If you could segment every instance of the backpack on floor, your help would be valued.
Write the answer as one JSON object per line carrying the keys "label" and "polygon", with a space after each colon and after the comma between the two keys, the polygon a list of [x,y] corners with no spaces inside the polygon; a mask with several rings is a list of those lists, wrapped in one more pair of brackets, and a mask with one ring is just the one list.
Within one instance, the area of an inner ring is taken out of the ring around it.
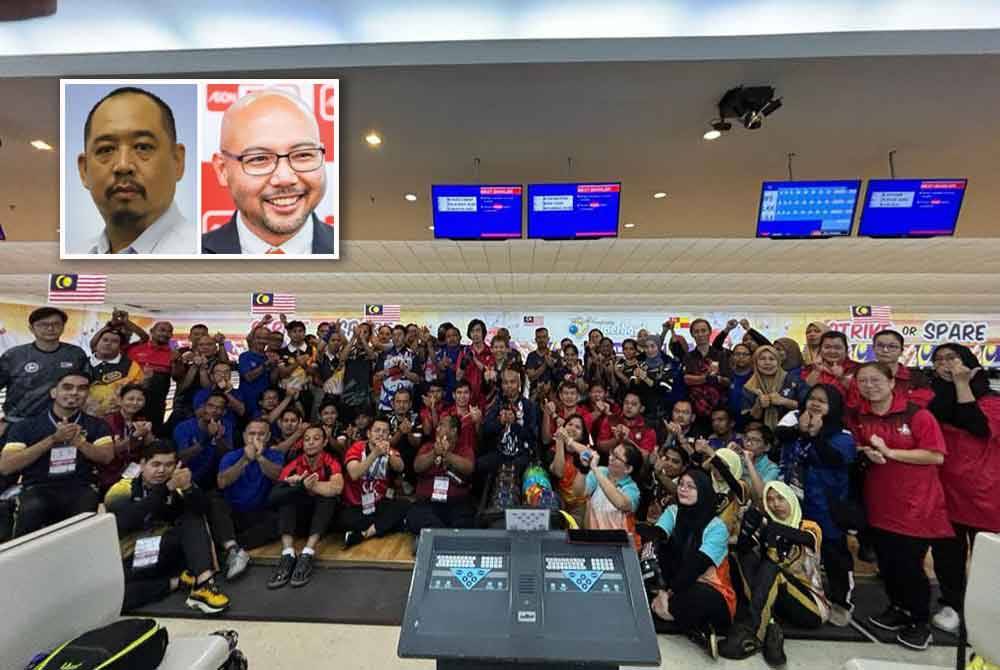
{"label": "backpack on floor", "polygon": [[160,628],[154,619],[127,619],[85,633],[65,643],[29,667],[34,670],[155,670],[160,664],[166,652],[168,637],[166,629]]}

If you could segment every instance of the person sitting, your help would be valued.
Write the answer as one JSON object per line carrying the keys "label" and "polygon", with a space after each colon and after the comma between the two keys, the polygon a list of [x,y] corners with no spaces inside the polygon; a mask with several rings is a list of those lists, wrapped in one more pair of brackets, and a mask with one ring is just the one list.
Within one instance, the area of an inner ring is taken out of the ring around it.
{"label": "person sitting", "polygon": [[12,536],[18,537],[84,512],[95,512],[100,501],[95,485],[94,466],[110,463],[114,457],[114,446],[108,425],[103,420],[84,414],[82,410],[89,390],[89,376],[85,373],[69,371],[59,378],[49,393],[52,402],[42,413],[23,418],[9,428],[6,443],[0,453],[0,476],[20,475],[23,489],[18,496]]}
{"label": "person sitting", "polygon": [[[647,425],[644,416],[644,408],[638,393],[629,391],[625,396],[623,400],[621,417],[609,421],[603,424],[596,436],[595,446],[597,451],[603,455],[602,459],[607,458],[616,446],[622,444],[629,444],[639,449],[645,459],[655,451],[657,444],[655,431]],[[637,469],[636,475],[640,474]]]}
{"label": "person sitting", "polygon": [[308,428],[309,424],[303,420],[301,412],[296,408],[287,408],[281,412],[277,425],[278,429],[278,435],[274,442],[274,449],[286,455],[286,461],[290,462],[302,452],[304,432]]}
{"label": "person sitting", "polygon": [[579,405],[579,391],[575,384],[569,381],[562,381],[558,387],[558,403],[552,400],[546,401],[542,407],[543,413],[541,424],[541,439],[544,446],[552,445],[554,432],[562,425],[569,416],[576,414],[583,418],[588,431],[592,430],[592,416],[583,405]]}
{"label": "person sitting", "polygon": [[215,490],[219,459],[231,449],[231,436],[222,420],[226,410],[227,400],[226,396],[220,393],[214,393],[205,400],[203,405],[195,411],[195,416],[178,424],[174,431],[174,442],[178,450],[178,459],[191,468],[196,484],[205,491]]}
{"label": "person sitting", "polygon": [[829,331],[822,334],[820,338],[819,359],[802,369],[801,375],[807,385],[812,387],[818,384],[834,386],[843,399],[848,397],[848,390],[852,384],[853,376],[858,364],[848,358],[849,347],[846,334],[836,331]]}
{"label": "person sitting", "polygon": [[651,459],[652,470],[648,490],[649,503],[646,509],[645,519],[647,523],[655,523],[663,512],[670,506],[677,503],[677,484],[680,477],[690,464],[690,459],[687,451],[677,445],[658,448]]}
{"label": "person sitting", "polygon": [[[713,452],[703,463],[703,467],[710,472],[714,489],[717,495],[716,506],[716,516],[725,522],[730,535],[730,543],[735,543],[739,530],[744,510],[750,498],[750,487],[742,480],[743,470],[740,457],[734,449],[726,447]],[[699,446],[704,446],[707,441],[699,439]]]}
{"label": "person sitting", "polygon": [[525,441],[533,448],[537,448],[539,433],[539,409],[535,402],[524,397],[521,374],[516,370],[507,368],[500,372],[500,392],[486,411],[483,424],[483,451],[495,448],[501,432],[499,417],[502,406],[513,408],[516,418],[516,423],[523,429]]}
{"label": "person sitting", "polygon": [[480,433],[483,422],[483,414],[479,407],[472,404],[472,398],[471,387],[467,381],[463,380],[456,383],[453,394],[454,404],[439,416],[456,415],[460,421],[459,441],[465,446],[471,446],[478,455],[480,443]]}
{"label": "person sitting", "polygon": [[583,418],[578,415],[572,415],[566,419],[563,426],[556,431],[548,465],[548,469],[552,476],[555,490],[560,499],[562,510],[571,516],[579,527],[584,527],[588,498],[585,489],[585,478],[591,465],[592,443]]}
{"label": "person sitting", "polygon": [[[209,396],[213,394],[222,394],[226,399],[226,406],[222,420],[226,427],[228,434],[235,437],[237,433],[237,426],[246,415],[246,403],[244,399],[244,392],[239,388],[234,388],[231,381],[232,367],[228,362],[221,361],[213,364],[210,370],[211,387],[200,389],[193,395],[193,406],[195,410],[202,406]],[[238,442],[233,446],[239,446]]]}
{"label": "person sitting", "polygon": [[790,411],[798,408],[798,404],[807,387],[801,377],[785,371],[781,365],[781,354],[773,346],[760,346],[753,354],[753,373],[748,381],[744,384],[742,410],[743,416],[750,420],[760,421],[772,431],[780,420]]}
{"label": "person sitting", "polygon": [[[114,457],[110,463],[97,466],[98,487],[102,496],[124,476],[135,476],[137,472],[136,468],[143,448],[154,440],[152,423],[144,419],[144,414],[147,397],[145,387],[139,384],[130,384],[119,389],[118,409],[104,418],[110,429],[114,444]],[[131,465],[129,475],[124,474]]]}
{"label": "person sitting", "polygon": [[829,615],[823,594],[819,560],[822,532],[816,523],[803,519],[798,499],[792,490],[782,482],[774,481],[765,485],[762,500],[763,517],[755,508],[744,517],[738,547],[742,572],[746,580],[743,586],[749,603],[746,620],[736,623],[720,648],[720,656],[731,659],[746,659],[762,648],[766,662],[773,667],[785,666],[782,623],[805,629],[821,627]]}
{"label": "person sitting", "polygon": [[127,385],[142,383],[145,377],[141,367],[122,353],[124,336],[120,331],[108,325],[97,334],[93,354],[90,358],[91,386],[84,412],[92,416],[103,418],[116,411],[120,396],[120,390]]}
{"label": "person sitting", "polygon": [[321,402],[317,413],[320,423],[327,435],[327,451],[342,459],[348,445],[344,427],[340,421],[340,412],[337,402],[331,397],[326,397]]}
{"label": "person sitting", "polygon": [[423,528],[473,528],[476,510],[470,499],[470,477],[474,470],[476,455],[470,448],[461,446],[458,441],[459,422],[456,416],[445,417],[439,425],[435,441],[425,443],[418,452],[414,463],[417,502],[410,507],[406,519],[406,529],[418,538]]}
{"label": "person sitting", "polygon": [[244,444],[243,449],[234,449],[221,457],[217,477],[218,493],[210,498],[209,519],[214,538],[224,552],[227,571],[226,580],[232,580],[244,573],[250,562],[250,557],[246,550],[265,545],[277,539],[279,534],[277,516],[267,505],[272,485],[280,476],[284,460],[282,453],[268,446],[270,441],[270,428],[263,419],[252,419],[243,432]]}
{"label": "person sitting", "polygon": [[600,455],[593,449],[586,460],[593,464],[583,483],[582,491],[578,484],[575,492],[588,498],[585,520],[585,527],[589,529],[610,530],[624,530],[630,534],[639,549],[640,539],[636,529],[635,515],[640,504],[640,491],[632,475],[638,476],[645,462],[644,454],[633,444],[624,443],[618,445],[611,451],[608,466],[596,466]]}
{"label": "person sitting", "polygon": [[744,482],[750,484],[750,492],[753,499],[757,504],[761,505],[764,487],[767,483],[780,479],[780,468],[768,455],[773,447],[774,437],[772,432],[765,426],[758,422],[751,422],[745,431],[743,447],[738,452],[742,460],[742,466]]}
{"label": "person sitting", "polygon": [[735,444],[742,447],[743,437],[735,432],[735,422],[733,416],[727,407],[719,407],[711,411],[711,422],[712,432],[707,439],[709,446],[716,450]]}
{"label": "person sitting", "polygon": [[444,402],[444,386],[435,379],[428,383],[427,391],[422,397],[422,406],[420,410],[420,417],[423,437],[427,441],[433,441],[435,437],[435,430],[447,408]]}
{"label": "person sitting", "polygon": [[261,393],[256,412],[250,415],[251,419],[262,418],[270,424],[273,439],[278,440],[281,436],[279,421],[285,409],[298,407],[296,400],[297,393],[286,393],[278,387],[269,387]]}
{"label": "person sitting", "polygon": [[694,454],[695,436],[699,434],[694,425],[694,413],[692,403],[687,400],[680,400],[675,403],[672,409],[670,420],[663,419],[664,432],[662,442],[663,446],[677,446],[684,449],[690,456]]}
{"label": "person sitting", "polygon": [[682,475],[677,486],[678,503],[667,508],[655,525],[662,533],[661,538],[643,546],[643,557],[653,559],[652,564],[656,569],[647,586],[652,595],[651,608],[654,614],[664,620],[673,622],[683,631],[708,648],[713,657],[718,655],[717,632],[730,629],[735,611],[736,598],[730,578],[728,556],[728,533],[725,523],[715,515],[715,495],[710,476],[700,468],[690,468]]}
{"label": "person sitting", "polygon": [[[339,461],[324,450],[326,435],[321,426],[309,426],[304,433],[302,453],[282,468],[277,485],[272,488],[269,498],[270,505],[278,509],[282,548],[281,558],[267,585],[269,589],[280,588],[290,583],[293,588],[305,586],[311,580],[316,545],[336,514],[338,499],[344,488],[344,479]],[[300,527],[308,527],[308,537],[304,548],[296,560],[293,537]]]}
{"label": "person sitting", "polygon": [[622,407],[608,395],[608,386],[599,382],[591,383],[588,393],[588,400],[585,406],[592,416],[592,431],[594,435],[609,434],[610,424],[622,414]]}
{"label": "person sitting", "polygon": [[345,529],[344,545],[349,548],[373,537],[380,537],[403,529],[408,509],[408,502],[386,497],[393,473],[401,473],[405,467],[398,451],[392,449],[389,441],[390,431],[388,420],[376,418],[370,427],[368,439],[354,442],[345,455],[345,464],[347,475],[344,491],[344,503],[338,518],[338,527]]}
{"label": "person sitting", "polygon": [[160,600],[183,585],[191,589],[185,605],[207,614],[219,614],[229,607],[231,600],[219,590],[214,580],[214,559],[211,539],[204,517],[207,507],[206,495],[193,481],[191,471],[179,463],[174,445],[164,440],[158,440],[145,447],[140,463],[140,475],[134,479],[124,478],[109,490],[104,500],[108,512],[115,515],[122,549],[125,577],[125,593],[123,612]]}
{"label": "person sitting", "polygon": [[416,479],[413,465],[418,451],[421,446],[422,430],[418,415],[412,411],[412,390],[408,387],[400,387],[393,395],[391,401],[391,411],[384,415],[390,426],[390,446],[399,452],[404,461],[405,468],[401,483],[404,495],[412,495],[414,491],[413,483]]}

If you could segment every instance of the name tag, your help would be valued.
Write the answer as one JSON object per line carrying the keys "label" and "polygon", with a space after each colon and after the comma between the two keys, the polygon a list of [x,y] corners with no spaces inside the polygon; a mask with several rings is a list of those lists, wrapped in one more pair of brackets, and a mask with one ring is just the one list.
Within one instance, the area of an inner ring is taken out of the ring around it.
{"label": "name tag", "polygon": [[162,536],[150,536],[148,537],[142,537],[136,540],[133,558],[133,569],[140,569],[155,566],[158,561]]}
{"label": "name tag", "polygon": [[362,493],[362,506],[364,515],[370,515],[375,512],[376,500],[376,495],[374,492]]}
{"label": "name tag", "polygon": [[434,479],[432,498],[432,501],[439,502],[447,502],[450,483],[449,477],[439,476]]}
{"label": "name tag", "polygon": [[141,467],[136,463],[130,463],[124,470],[122,474],[122,478],[134,479],[141,475]]}
{"label": "name tag", "polygon": [[76,471],[77,448],[70,446],[52,448],[50,452],[50,464],[49,475],[61,475],[70,474]]}

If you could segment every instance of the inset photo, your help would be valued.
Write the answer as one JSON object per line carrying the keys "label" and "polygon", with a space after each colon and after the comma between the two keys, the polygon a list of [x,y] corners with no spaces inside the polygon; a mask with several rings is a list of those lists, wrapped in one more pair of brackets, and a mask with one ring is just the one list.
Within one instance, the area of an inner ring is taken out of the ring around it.
{"label": "inset photo", "polygon": [[321,256],[331,259],[339,258],[339,82],[335,80],[233,80],[204,82],[202,106],[200,156],[201,184],[201,254],[217,256],[302,259]]}
{"label": "inset photo", "polygon": [[110,257],[126,259],[145,258],[189,258],[198,254],[199,246],[197,179],[198,82],[179,80],[84,80],[62,79],[61,84],[61,147],[60,258],[67,259]]}

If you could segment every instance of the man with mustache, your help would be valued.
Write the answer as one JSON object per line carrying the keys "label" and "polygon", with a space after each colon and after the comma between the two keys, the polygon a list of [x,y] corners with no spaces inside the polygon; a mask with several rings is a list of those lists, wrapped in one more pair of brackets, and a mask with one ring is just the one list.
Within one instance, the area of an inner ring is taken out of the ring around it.
{"label": "man with mustache", "polygon": [[89,254],[194,254],[196,247],[196,229],[182,213],[174,201],[176,186],[184,175],[185,145],[178,142],[174,116],[169,106],[155,94],[136,87],[121,87],[110,92],[91,109],[84,127],[84,150],[77,159],[81,181],[90,194],[105,223],[104,229],[88,246]]}
{"label": "man with mustache", "polygon": [[229,190],[237,209],[228,223],[202,236],[202,254],[243,254],[308,255],[336,253],[334,229],[320,220],[314,213],[326,193],[325,148],[320,141],[319,128],[312,110],[298,97],[279,89],[263,89],[242,97],[227,110],[222,120],[219,149],[212,158],[218,182]]}

